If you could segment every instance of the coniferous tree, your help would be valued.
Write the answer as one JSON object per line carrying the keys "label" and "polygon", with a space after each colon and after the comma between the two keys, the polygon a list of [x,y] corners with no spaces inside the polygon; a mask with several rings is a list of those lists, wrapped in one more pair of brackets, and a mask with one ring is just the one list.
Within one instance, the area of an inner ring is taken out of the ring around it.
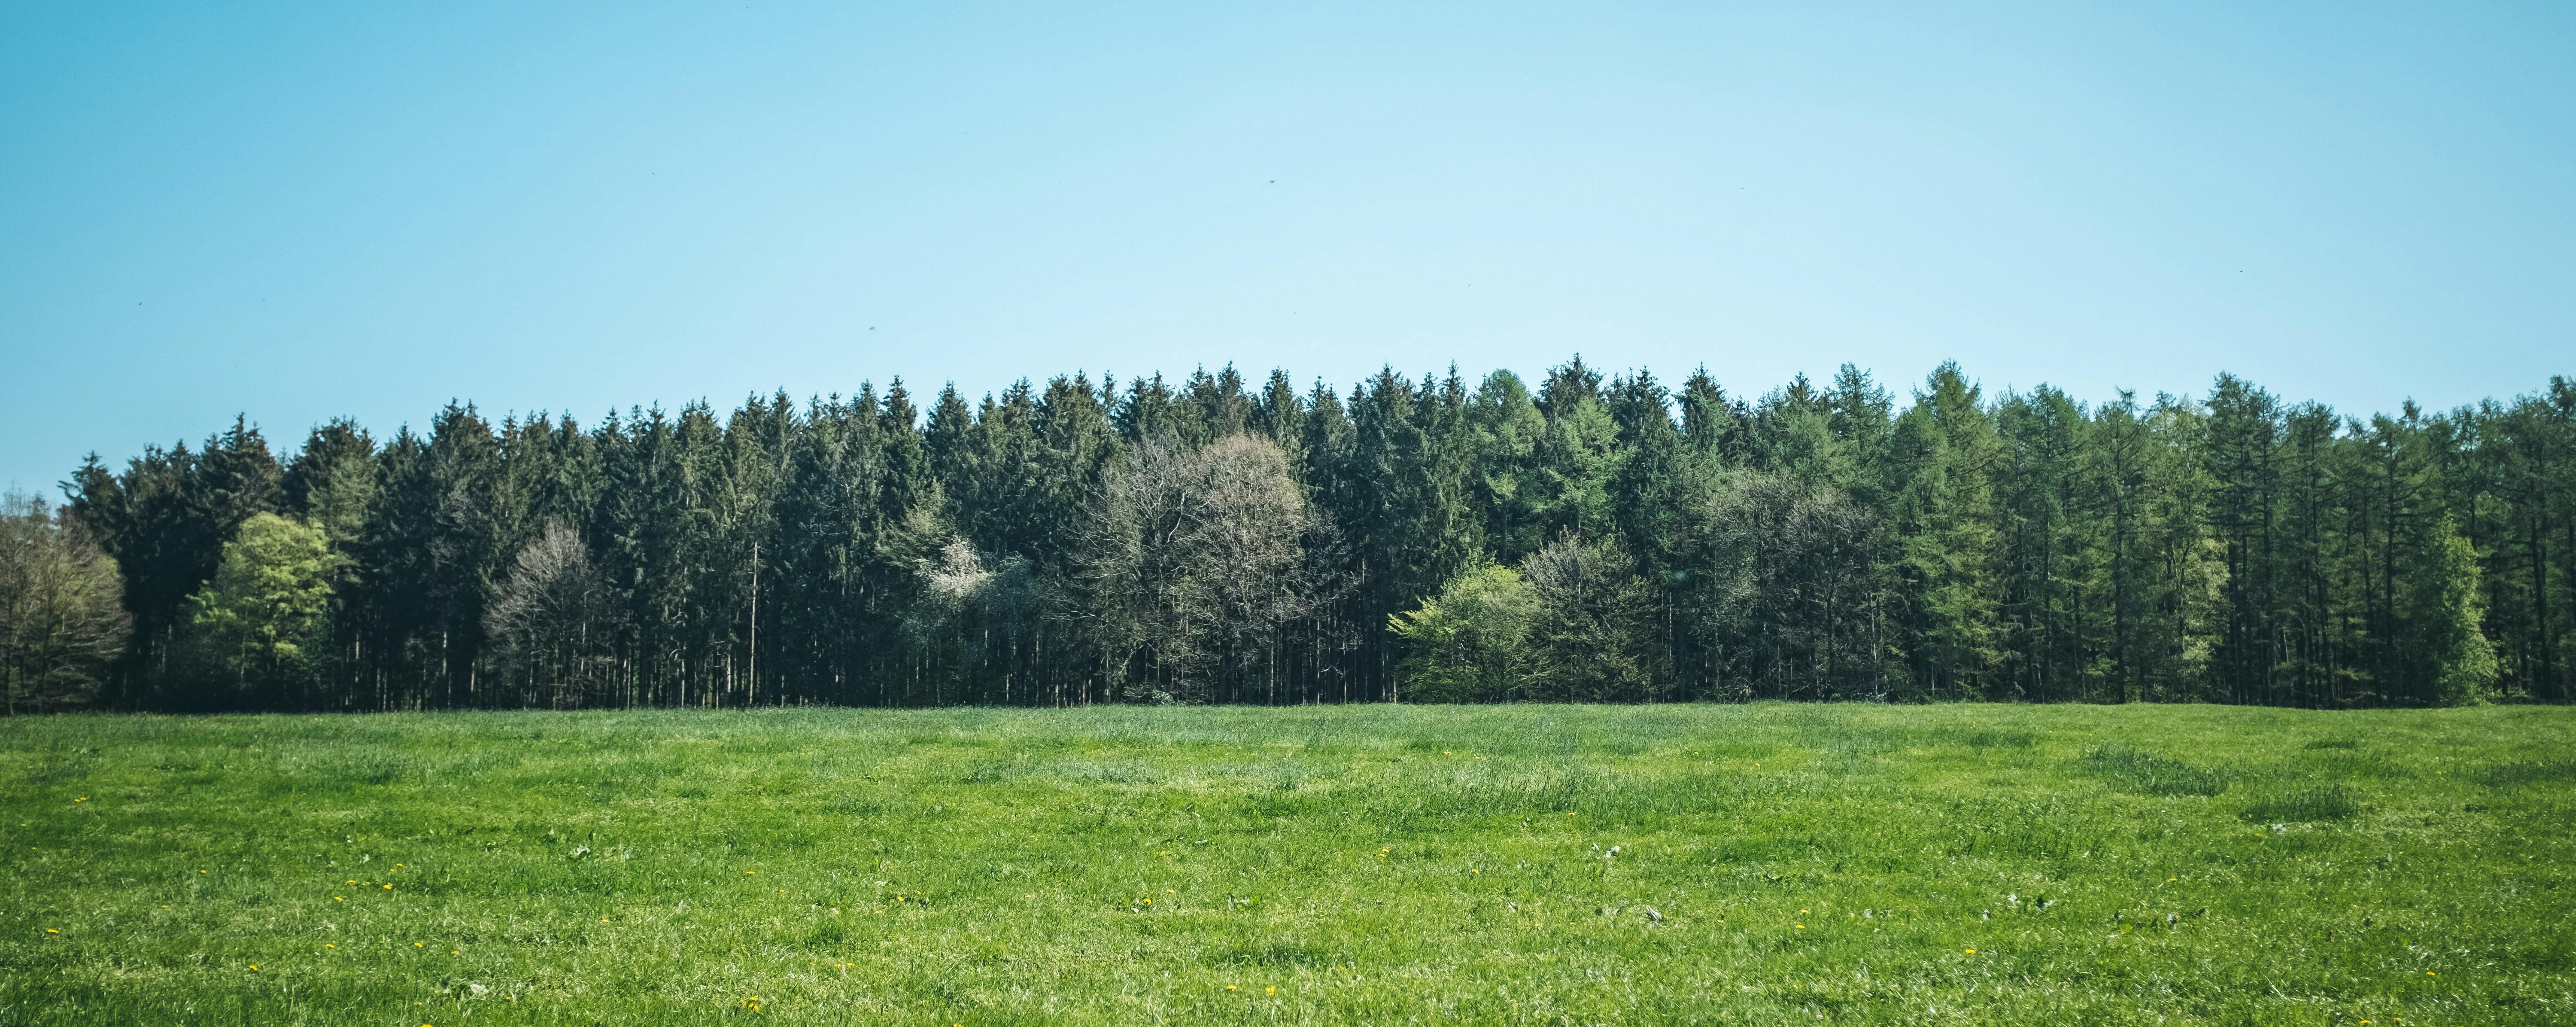
{"label": "coniferous tree", "polygon": [[[2206,398],[2121,396],[2091,407],[2047,386],[1990,398],[1955,364],[1936,368],[1903,408],[1857,367],[1737,402],[1701,370],[1670,392],[1644,369],[1607,376],[1576,359],[1547,373],[1534,396],[1514,374],[1405,376],[1389,366],[1343,393],[1320,381],[1302,396],[1279,369],[1255,390],[1233,366],[1095,385],[1087,375],[1017,382],[978,401],[944,388],[925,419],[901,385],[794,405],[783,395],[613,415],[590,429],[546,413],[489,420],[462,403],[381,441],[346,419],[316,426],[282,467],[246,418],[199,444],[149,449],[117,470],[92,457],[69,480],[60,536],[90,539],[133,628],[94,700],[123,707],[387,709],[474,706],[1077,703],[1133,698],[1272,703],[1400,698],[2225,700],[2327,707],[2569,698],[2576,603],[2576,385],[2450,411],[2344,418],[2222,375]],[[190,612],[253,522],[265,547],[282,535],[264,516],[321,540],[324,608],[286,658],[229,659]],[[1102,530],[1123,515],[1136,526],[1121,557]]]}
{"label": "coniferous tree", "polygon": [[2005,448],[1978,390],[1952,362],[1934,370],[1911,406],[1892,426],[1885,457],[1886,510],[1895,548],[1891,576],[1911,687],[1927,697],[1964,699],[1994,696],[2003,667],[1999,530],[1993,487]]}

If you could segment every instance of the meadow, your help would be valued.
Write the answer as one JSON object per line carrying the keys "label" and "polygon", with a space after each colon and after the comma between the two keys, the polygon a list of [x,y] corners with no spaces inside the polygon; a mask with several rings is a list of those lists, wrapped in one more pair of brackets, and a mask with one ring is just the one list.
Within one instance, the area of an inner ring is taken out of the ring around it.
{"label": "meadow", "polygon": [[0,719],[0,1024],[828,1024],[851,1023],[2576,1024],[2576,709],[2524,707],[2328,712],[2200,706],[1762,705],[677,711],[234,717],[76,716]]}

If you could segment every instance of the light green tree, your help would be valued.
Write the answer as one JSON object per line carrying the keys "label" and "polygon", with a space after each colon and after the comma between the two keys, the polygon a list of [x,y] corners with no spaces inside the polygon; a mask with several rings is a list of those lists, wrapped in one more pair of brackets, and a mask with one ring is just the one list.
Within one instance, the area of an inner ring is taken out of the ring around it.
{"label": "light green tree", "polygon": [[2432,527],[2419,560],[2422,566],[2410,575],[2409,620],[2418,656],[2425,666],[2426,702],[2440,706],[2474,702],[2486,697],[2499,675],[2499,664],[2493,644],[2482,631],[2485,609],[2477,552],[2471,542],[2460,534],[2452,517],[2446,513]]}
{"label": "light green tree", "polygon": [[269,513],[252,516],[224,549],[215,577],[189,600],[189,622],[198,650],[212,668],[229,677],[238,690],[287,689],[308,682],[315,672],[336,559],[323,528]]}
{"label": "light green tree", "polygon": [[108,666],[127,637],[131,619],[121,605],[121,579],[115,561],[104,554],[77,520],[60,515],[36,497],[13,492],[0,497],[0,713],[13,714],[83,705],[95,697]]}
{"label": "light green tree", "polygon": [[1419,608],[1390,615],[1388,628],[1402,640],[1407,655],[1399,667],[1402,698],[1424,702],[1495,701],[1515,696],[1524,686],[1531,670],[1529,635],[1538,607],[1536,592],[1522,575],[1511,568],[1481,561],[1452,578],[1435,597],[1425,599]]}

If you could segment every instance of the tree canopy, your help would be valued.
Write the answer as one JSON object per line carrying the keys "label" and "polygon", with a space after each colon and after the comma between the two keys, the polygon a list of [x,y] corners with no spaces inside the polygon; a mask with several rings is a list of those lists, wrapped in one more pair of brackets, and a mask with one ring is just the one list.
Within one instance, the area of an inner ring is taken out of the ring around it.
{"label": "tree canopy", "polygon": [[2576,382],[2454,410],[2349,416],[2220,374],[2206,395],[2084,401],[2049,387],[1993,393],[1949,363],[1900,395],[1855,367],[1744,399],[1698,371],[1673,387],[1644,370],[1607,375],[1577,358],[1537,376],[1379,373],[1346,389],[1235,372],[1018,383],[979,400],[945,388],[923,409],[901,382],[808,400],[752,396],[734,410],[635,408],[588,424],[546,413],[498,418],[462,403],[385,436],[336,420],[281,454],[244,418],[207,438],[75,470],[60,515],[12,509],[12,569],[0,605],[85,624],[24,692],[35,707],[351,710],[543,706],[1176,702],[1866,700],[2210,701],[2327,707],[2569,700],[2576,635]]}

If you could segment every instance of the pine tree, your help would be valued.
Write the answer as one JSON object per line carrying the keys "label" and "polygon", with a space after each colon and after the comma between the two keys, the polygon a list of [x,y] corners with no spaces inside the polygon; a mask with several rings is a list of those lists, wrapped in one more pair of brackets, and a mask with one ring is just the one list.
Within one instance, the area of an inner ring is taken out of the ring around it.
{"label": "pine tree", "polygon": [[1993,483],[2003,461],[2003,444],[1982,402],[1980,390],[1951,362],[1929,374],[1914,403],[1893,425],[1883,462],[1888,526],[1896,552],[1891,568],[1910,686],[1926,696],[1958,699],[1995,697],[2003,687],[1997,679],[2006,661],[2001,647],[1999,543]]}

